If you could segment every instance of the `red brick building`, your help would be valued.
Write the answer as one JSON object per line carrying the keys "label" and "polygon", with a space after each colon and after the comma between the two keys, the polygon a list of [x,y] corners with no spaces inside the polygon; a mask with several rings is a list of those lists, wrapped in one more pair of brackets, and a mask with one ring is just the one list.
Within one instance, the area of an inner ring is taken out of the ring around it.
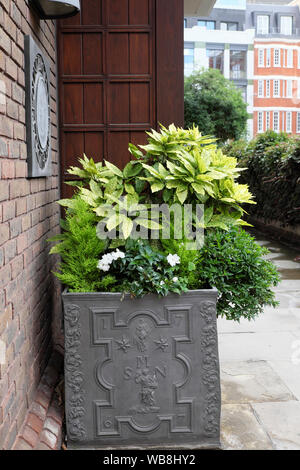
{"label": "red brick building", "polygon": [[273,39],[268,40],[256,39],[254,47],[254,58],[255,62],[254,69],[254,134],[260,133],[270,129],[277,131],[284,131],[288,133],[295,134],[300,133],[300,40],[285,40],[281,38]]}

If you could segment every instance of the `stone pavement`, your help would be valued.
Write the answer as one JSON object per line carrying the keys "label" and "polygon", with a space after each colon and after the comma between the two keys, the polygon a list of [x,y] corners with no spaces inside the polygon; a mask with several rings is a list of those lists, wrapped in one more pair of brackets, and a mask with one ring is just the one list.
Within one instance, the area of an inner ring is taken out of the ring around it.
{"label": "stone pavement", "polygon": [[276,264],[283,280],[275,289],[280,305],[276,309],[266,308],[263,314],[254,321],[243,320],[239,323],[222,319],[218,319],[222,390],[222,445],[224,450],[300,450],[300,262],[293,261],[300,253],[257,235],[257,241],[268,248],[271,253],[266,257]]}

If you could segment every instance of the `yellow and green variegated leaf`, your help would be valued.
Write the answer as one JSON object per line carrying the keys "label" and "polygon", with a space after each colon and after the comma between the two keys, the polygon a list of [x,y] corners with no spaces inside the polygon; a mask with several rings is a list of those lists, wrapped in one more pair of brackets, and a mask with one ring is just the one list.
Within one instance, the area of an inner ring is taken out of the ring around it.
{"label": "yellow and green variegated leaf", "polygon": [[121,222],[120,214],[116,213],[115,212],[108,220],[106,226],[109,231],[110,231],[117,227],[121,224],[122,220]]}
{"label": "yellow and green variegated leaf", "polygon": [[155,182],[155,183],[151,185],[151,189],[152,193],[154,193],[162,190],[165,186],[166,185],[162,182]]}
{"label": "yellow and green variegated leaf", "polygon": [[126,217],[125,216],[123,220],[122,229],[123,235],[125,239],[128,239],[132,231],[133,227],[133,221],[130,219]]}
{"label": "yellow and green variegated leaf", "polygon": [[203,186],[197,183],[192,183],[192,185],[193,189],[197,192],[196,193],[204,195],[205,193]]}
{"label": "yellow and green variegated leaf", "polygon": [[109,161],[105,160],[105,164],[108,169],[115,175],[121,177],[119,178],[123,178],[123,174],[121,170]]}
{"label": "yellow and green variegated leaf", "polygon": [[102,198],[103,197],[103,193],[101,188],[97,182],[96,182],[92,179],[90,182],[90,187],[91,191],[95,194],[95,196]]}
{"label": "yellow and green variegated leaf", "polygon": [[186,199],[188,194],[188,190],[180,191],[177,190],[176,193],[176,195],[179,200],[181,204],[185,204],[184,203]]}
{"label": "yellow and green variegated leaf", "polygon": [[125,189],[128,194],[135,194],[135,189],[133,185],[131,184],[125,183]]}

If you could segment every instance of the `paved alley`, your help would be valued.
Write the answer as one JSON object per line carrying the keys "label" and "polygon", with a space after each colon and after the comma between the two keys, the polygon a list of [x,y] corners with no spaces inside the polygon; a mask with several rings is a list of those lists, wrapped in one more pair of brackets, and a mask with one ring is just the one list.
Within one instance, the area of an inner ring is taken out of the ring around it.
{"label": "paved alley", "polygon": [[277,308],[266,308],[263,314],[254,321],[242,320],[238,323],[222,319],[218,319],[219,348],[221,367],[222,391],[222,447],[227,450],[300,450],[300,262],[293,261],[300,253],[257,235],[257,241],[268,248],[271,253],[267,256],[279,269],[282,279],[276,289],[276,296],[280,304]]}

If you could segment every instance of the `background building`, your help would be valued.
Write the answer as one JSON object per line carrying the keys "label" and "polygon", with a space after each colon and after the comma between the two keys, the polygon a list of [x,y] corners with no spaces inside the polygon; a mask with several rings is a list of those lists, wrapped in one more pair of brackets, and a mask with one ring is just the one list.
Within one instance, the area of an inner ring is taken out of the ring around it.
{"label": "background building", "polygon": [[298,6],[280,5],[264,5],[248,4],[246,14],[246,28],[255,28],[254,55],[254,100],[253,104],[254,130],[254,135],[270,129],[295,134],[300,133],[300,15]]}
{"label": "background building", "polygon": [[248,122],[248,136],[250,139],[253,135],[253,121],[252,117],[253,109],[253,87],[254,59],[253,55],[254,33],[254,29],[245,29],[246,15],[246,8],[214,8],[209,17],[194,17],[185,19],[184,40],[184,57],[185,75],[188,76],[193,72],[201,69],[214,68],[218,69],[223,73],[225,77],[233,81],[237,87],[241,90],[243,97],[248,106],[249,119]]}
{"label": "background building", "polygon": [[300,23],[299,0],[291,2],[273,0],[262,3],[255,1],[250,1],[243,6],[232,8],[231,3],[229,8],[214,8],[208,17],[199,17],[185,18],[184,38],[185,42],[184,53],[185,76],[189,75],[194,71],[209,68],[217,68],[241,90],[244,98],[248,105],[248,112],[250,117],[248,123],[248,138],[269,129],[295,134],[300,133]]}

